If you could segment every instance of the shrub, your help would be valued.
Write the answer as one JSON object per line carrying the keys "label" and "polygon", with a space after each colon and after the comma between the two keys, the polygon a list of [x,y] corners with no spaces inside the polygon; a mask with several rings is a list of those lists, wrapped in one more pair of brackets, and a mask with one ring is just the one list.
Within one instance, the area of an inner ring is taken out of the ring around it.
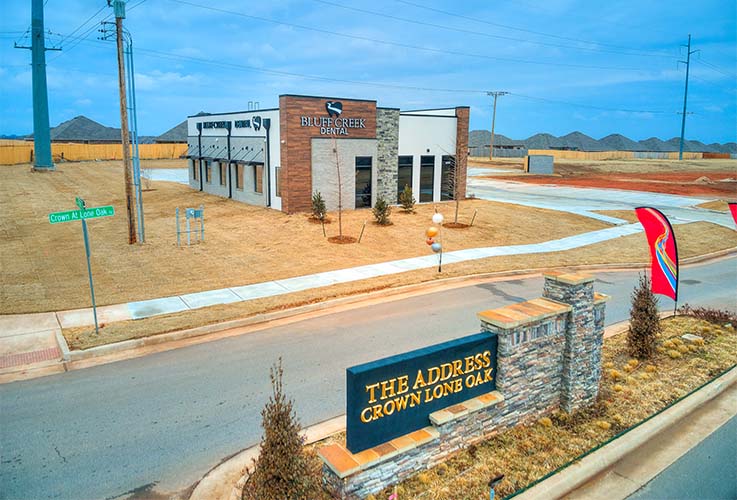
{"label": "shrub", "polygon": [[678,309],[679,314],[695,317],[720,326],[727,324],[737,325],[737,315],[726,310],[704,307],[692,307],[688,304],[685,304]]}
{"label": "shrub", "polygon": [[405,184],[403,191],[399,194],[399,201],[401,205],[403,210],[408,213],[414,213],[414,206],[417,200],[414,198],[412,190],[410,186]]}
{"label": "shrub", "polygon": [[552,425],[552,421],[551,419],[547,417],[544,417],[540,419],[539,418],[538,423],[544,427],[551,427]]}
{"label": "shrub", "polygon": [[311,210],[313,218],[321,221],[325,220],[327,214],[325,202],[321,195],[320,191],[315,191],[312,196],[311,203]]}
{"label": "shrub", "polygon": [[372,211],[377,223],[381,225],[386,225],[390,224],[389,217],[391,213],[391,207],[388,203],[383,197],[379,196]]}
{"label": "shrub", "polygon": [[297,498],[316,498],[319,484],[316,478],[316,468],[304,450],[300,426],[293,408],[293,402],[283,394],[282,371],[281,358],[270,370],[272,394],[261,413],[264,434],[261,438],[259,459],[254,464],[255,469],[246,482],[243,492],[242,500],[279,500]]}
{"label": "shrub", "polygon": [[649,359],[654,355],[656,338],[661,330],[660,320],[657,307],[657,300],[651,290],[650,280],[646,275],[640,274],[638,286],[634,290],[631,298],[630,323],[627,340],[629,353],[633,358],[642,359]]}

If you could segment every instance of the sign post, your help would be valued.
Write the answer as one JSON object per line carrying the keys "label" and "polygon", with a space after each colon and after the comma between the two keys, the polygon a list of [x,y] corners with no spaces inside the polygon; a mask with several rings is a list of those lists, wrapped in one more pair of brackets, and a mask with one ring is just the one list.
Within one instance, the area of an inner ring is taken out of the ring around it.
{"label": "sign post", "polygon": [[81,220],[87,265],[93,312],[96,334],[99,334],[99,330],[96,309],[96,305],[90,258],[90,247],[86,219],[114,216],[114,206],[108,206],[87,208],[84,200],[76,196],[75,202],[79,209],[70,211],[50,213],[48,217],[51,224]]}

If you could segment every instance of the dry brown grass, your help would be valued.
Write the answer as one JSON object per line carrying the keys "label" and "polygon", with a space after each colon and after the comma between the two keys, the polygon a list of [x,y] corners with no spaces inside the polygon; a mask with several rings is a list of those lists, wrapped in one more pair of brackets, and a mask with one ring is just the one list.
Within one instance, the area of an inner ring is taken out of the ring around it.
{"label": "dry brown grass", "polygon": [[627,221],[631,223],[635,223],[639,222],[637,218],[636,214],[634,210],[598,210],[593,212],[608,216],[622,219]]}
{"label": "dry brown grass", "polygon": [[728,203],[723,200],[714,200],[708,202],[702,203],[696,206],[700,208],[724,212],[726,212],[729,210]]}
{"label": "dry brown grass", "polygon": [[[323,239],[321,226],[309,222],[305,214],[290,215],[197,192],[184,185],[154,181],[152,191],[143,193],[146,218],[146,245],[127,245],[122,173],[119,162],[60,163],[57,173],[32,173],[27,166],[2,166],[3,180],[0,187],[0,263],[3,285],[0,295],[0,313],[23,313],[89,307],[87,276],[80,224],[75,222],[49,225],[47,213],[73,209],[75,195],[86,199],[88,206],[115,205],[116,216],[89,221],[93,271],[98,305],[105,305],[242,285],[428,254],[424,233],[433,212],[433,205],[417,205],[417,214],[408,215],[398,211],[392,215],[393,225],[385,227],[368,224],[361,244],[335,245]],[[568,214],[470,199],[462,203],[460,222],[467,222],[477,208],[479,213],[472,229],[442,231],[445,250],[490,246],[533,243],[608,227],[605,223]],[[174,209],[205,204],[206,243],[189,247],[176,247]],[[347,211],[343,217],[344,235],[357,237],[364,221],[373,219],[370,210]],[[453,210],[452,202],[437,205],[449,218]],[[328,237],[337,234],[337,224],[327,225]]]}
{"label": "dry brown grass", "polygon": [[[157,316],[140,320],[112,323],[102,326],[99,337],[91,327],[65,329],[63,333],[72,349],[82,349],[118,341],[148,336],[247,317],[275,310],[280,310],[356,294],[455,277],[524,269],[536,269],[617,263],[648,263],[650,258],[647,243],[642,233],[568,251],[516,256],[495,257],[444,265],[442,274],[437,273],[437,269],[426,269],[385,276],[244,302],[215,306],[169,315]],[[687,258],[737,246],[737,233],[724,227],[702,222],[683,225],[676,225],[674,230],[679,240],[680,258]]]}
{"label": "dry brown grass", "polygon": [[[705,337],[705,345],[694,350],[687,349],[680,359],[672,359],[664,354],[658,354],[648,363],[641,363],[616,381],[605,372],[602,378],[599,401],[591,408],[574,414],[556,413],[551,416],[552,426],[540,421],[512,429],[458,454],[443,464],[415,476],[396,487],[400,498],[451,500],[488,497],[487,481],[501,473],[506,477],[495,490],[500,497],[505,497],[535,481],[664,408],[737,363],[737,333],[734,328],[719,327],[691,318],[678,318],[664,321],[665,328],[660,343],[688,332],[695,332]],[[604,340],[603,361],[612,364],[623,371],[629,364],[625,334]],[[375,497],[386,498],[392,492],[388,489]],[[615,385],[621,386],[621,390],[615,391]]]}

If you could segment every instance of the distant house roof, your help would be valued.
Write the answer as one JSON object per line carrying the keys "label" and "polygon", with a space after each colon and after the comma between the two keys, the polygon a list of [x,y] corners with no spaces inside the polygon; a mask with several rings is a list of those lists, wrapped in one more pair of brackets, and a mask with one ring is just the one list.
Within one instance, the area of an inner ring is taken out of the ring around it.
{"label": "distant house roof", "polygon": [[107,127],[84,116],[78,116],[50,129],[51,140],[57,142],[121,142],[121,132],[119,128]]}
{"label": "distant house roof", "polygon": [[155,140],[156,143],[186,143],[188,134],[187,119],[162,134],[156,137]]}
{"label": "distant house roof", "polygon": [[[154,139],[155,143],[186,143],[187,141],[188,133],[187,120],[183,121]],[[204,116],[209,115],[209,113],[201,111],[193,116]]]}

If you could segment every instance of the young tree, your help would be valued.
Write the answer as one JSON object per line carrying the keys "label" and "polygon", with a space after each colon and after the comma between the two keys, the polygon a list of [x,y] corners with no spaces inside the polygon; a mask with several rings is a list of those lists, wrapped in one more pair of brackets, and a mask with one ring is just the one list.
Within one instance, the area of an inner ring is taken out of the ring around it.
{"label": "young tree", "polygon": [[338,152],[337,140],[334,136],[333,141],[333,151],[335,155],[335,160],[337,175],[338,199],[338,212],[339,232],[339,236],[342,240],[342,188],[341,175],[340,160]]}
{"label": "young tree", "polygon": [[651,290],[651,282],[646,274],[640,274],[638,284],[631,295],[630,323],[627,340],[629,354],[633,357],[639,359],[649,359],[654,355],[656,339],[661,330],[660,319],[657,307],[657,299]]}
{"label": "young tree", "polygon": [[262,425],[264,433],[261,440],[259,457],[254,470],[247,480],[243,492],[242,500],[274,500],[314,498],[319,487],[315,474],[315,469],[303,448],[303,441],[300,435],[301,429],[294,410],[292,400],[284,396],[282,379],[283,375],[282,362],[280,357],[278,362],[270,370],[272,394],[262,412]]}
{"label": "young tree", "polygon": [[403,191],[400,193],[399,198],[400,203],[404,211],[408,213],[413,213],[416,200],[413,195],[412,189],[409,185],[405,184]]}
{"label": "young tree", "polygon": [[457,174],[457,164],[455,155],[451,155],[447,155],[449,159],[450,167],[448,174],[443,180],[441,187],[441,192],[447,193],[455,202],[455,211],[453,224],[458,224],[459,209],[461,196],[460,195],[461,188],[459,178]]}
{"label": "young tree", "polygon": [[387,225],[391,223],[389,219],[391,212],[391,207],[386,200],[381,196],[379,196],[372,211],[377,223],[381,225]]}
{"label": "young tree", "polygon": [[325,220],[327,211],[324,199],[319,191],[315,191],[312,196],[311,203],[311,207],[312,217],[318,220],[323,221]]}

